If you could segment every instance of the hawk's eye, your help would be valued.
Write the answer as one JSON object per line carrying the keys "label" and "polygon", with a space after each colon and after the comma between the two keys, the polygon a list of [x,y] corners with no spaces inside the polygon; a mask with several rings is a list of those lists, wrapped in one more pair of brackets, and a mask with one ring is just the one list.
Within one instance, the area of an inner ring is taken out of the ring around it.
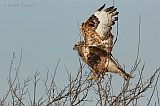
{"label": "hawk's eye", "polygon": [[76,44],[75,46],[77,47],[80,46]]}

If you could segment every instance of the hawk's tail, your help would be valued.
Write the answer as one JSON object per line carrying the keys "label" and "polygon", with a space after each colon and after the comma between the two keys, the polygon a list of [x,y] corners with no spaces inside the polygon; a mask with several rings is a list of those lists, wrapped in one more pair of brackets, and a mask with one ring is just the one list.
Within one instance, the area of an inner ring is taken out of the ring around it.
{"label": "hawk's tail", "polygon": [[123,77],[126,81],[132,78],[133,77],[122,69],[121,68],[117,68],[122,72],[118,73],[118,74]]}
{"label": "hawk's tail", "polygon": [[111,53],[110,61],[108,61],[108,63],[107,68],[109,72],[114,72],[112,73],[118,74],[123,77],[126,81],[130,79],[131,77],[132,79],[132,76],[126,72],[124,70],[118,62],[112,55]]}

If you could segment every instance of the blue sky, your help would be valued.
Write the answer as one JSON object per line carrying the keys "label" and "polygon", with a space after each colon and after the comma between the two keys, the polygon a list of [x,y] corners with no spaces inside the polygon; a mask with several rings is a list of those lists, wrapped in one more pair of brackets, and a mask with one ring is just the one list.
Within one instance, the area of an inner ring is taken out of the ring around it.
{"label": "blue sky", "polygon": [[[59,59],[61,60],[57,79],[59,84],[63,87],[63,80],[61,83],[61,76],[63,73],[64,66],[66,66],[71,73],[76,74],[78,67],[78,60],[76,52],[72,50],[73,45],[79,40],[79,28],[78,24],[84,21],[98,8],[105,3],[108,7],[112,5],[112,0],[49,0],[0,0],[0,50],[0,83],[3,83],[5,85],[0,87],[0,90],[4,91],[7,87],[7,80],[9,69],[10,62],[13,52],[16,52],[17,58],[17,62],[20,54],[20,49],[23,48],[23,56],[21,70],[20,74],[22,79],[28,76],[32,76],[38,70],[43,78],[46,73],[48,68],[52,73]],[[122,65],[124,64],[128,73],[134,62],[137,50],[138,38],[138,26],[139,14],[141,17],[141,42],[140,55],[142,62],[146,62],[146,71],[145,69],[146,76],[149,75],[156,68],[160,65],[160,51],[159,46],[160,34],[159,29],[160,31],[160,12],[159,14],[160,6],[160,0],[134,0],[130,1],[126,0],[116,0],[115,4],[118,9],[119,13],[119,35],[118,40],[113,50],[113,54],[119,61]],[[116,27],[113,28],[113,33],[116,34]],[[0,92],[0,97],[4,94]],[[66,75],[64,73],[63,77]]]}

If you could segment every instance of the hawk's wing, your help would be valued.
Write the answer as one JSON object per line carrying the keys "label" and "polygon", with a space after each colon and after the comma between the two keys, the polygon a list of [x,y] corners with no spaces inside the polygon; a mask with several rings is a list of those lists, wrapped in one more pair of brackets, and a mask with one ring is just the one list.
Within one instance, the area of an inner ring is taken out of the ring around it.
{"label": "hawk's wing", "polygon": [[118,15],[119,12],[115,11],[118,9],[113,6],[108,8],[107,8],[103,10],[101,8],[96,11],[93,15],[98,18],[99,24],[97,25],[96,32],[102,37],[100,38],[108,37],[108,34],[111,33],[112,26],[116,23],[114,22],[118,20],[117,14]]}
{"label": "hawk's wing", "polygon": [[[87,21],[82,23],[80,27],[80,30],[83,36],[84,36],[84,40],[86,44],[86,45],[93,46],[102,45],[106,46],[106,47],[111,45],[112,47],[112,43],[108,43],[113,41],[113,36],[111,32],[112,26],[113,24],[114,26],[115,21],[119,20],[117,19],[119,18],[115,16],[119,14],[118,13],[116,10],[118,8],[114,8],[114,6],[104,9],[103,9],[105,6],[105,4],[97,10],[93,15],[91,15]],[[109,38],[111,39],[108,39]]]}

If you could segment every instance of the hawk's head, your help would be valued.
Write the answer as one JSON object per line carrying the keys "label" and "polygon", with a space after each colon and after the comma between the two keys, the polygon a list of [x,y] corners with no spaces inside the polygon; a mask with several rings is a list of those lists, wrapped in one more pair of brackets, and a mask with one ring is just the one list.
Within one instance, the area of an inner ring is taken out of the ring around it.
{"label": "hawk's head", "polygon": [[83,48],[85,44],[84,41],[80,41],[78,42],[74,45],[73,50],[80,51],[78,50],[82,49],[82,46]]}

